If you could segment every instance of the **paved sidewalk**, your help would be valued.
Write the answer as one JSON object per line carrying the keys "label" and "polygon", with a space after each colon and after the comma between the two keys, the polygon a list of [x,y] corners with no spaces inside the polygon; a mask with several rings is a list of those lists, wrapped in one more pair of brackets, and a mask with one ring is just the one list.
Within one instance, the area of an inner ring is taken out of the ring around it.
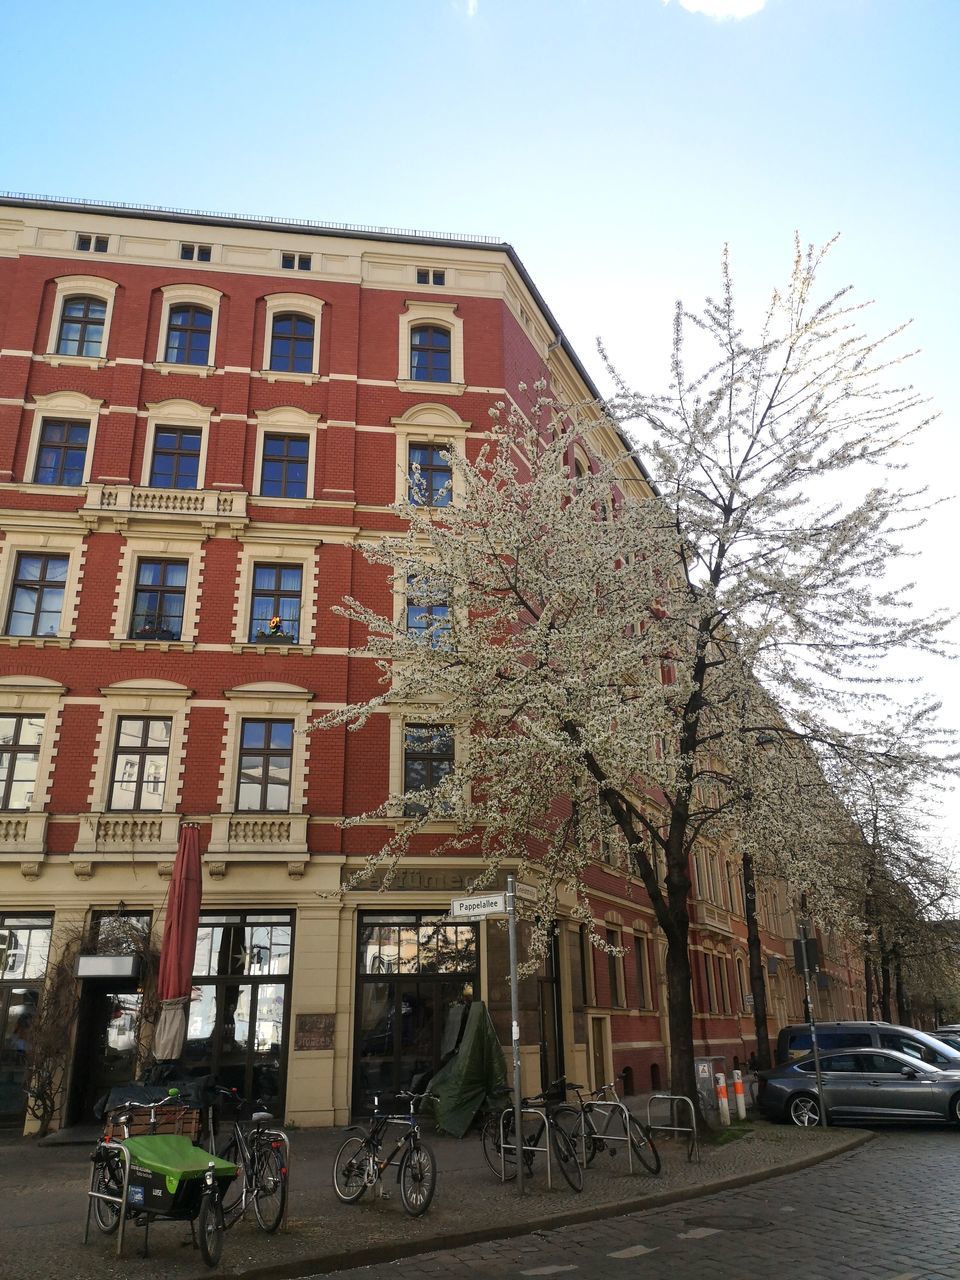
{"label": "paved sidewalk", "polygon": [[[422,1219],[411,1219],[403,1212],[395,1180],[388,1181],[389,1200],[369,1192],[359,1204],[345,1207],[335,1197],[330,1180],[333,1157],[344,1135],[342,1129],[293,1131],[290,1210],[286,1230],[275,1236],[263,1236],[253,1223],[241,1223],[227,1235],[220,1275],[281,1278],[331,1271],[472,1241],[494,1238],[670,1202],[811,1163],[869,1140],[870,1133],[841,1129],[801,1130],[755,1121],[747,1136],[722,1146],[705,1148],[701,1165],[688,1164],[679,1143],[662,1141],[663,1171],[656,1179],[643,1171],[628,1175],[624,1148],[613,1159],[601,1152],[585,1176],[584,1192],[577,1196],[560,1180],[549,1193],[541,1166],[521,1201],[513,1184],[501,1185],[484,1163],[478,1138],[472,1134],[463,1140],[427,1135],[438,1159],[438,1184],[432,1207]],[[116,1260],[113,1239],[100,1235],[92,1223],[90,1244],[81,1246],[89,1179],[89,1149],[81,1146],[42,1146],[31,1140],[0,1137],[0,1193],[3,1205],[2,1271],[21,1280],[100,1280],[127,1274],[142,1280],[189,1280],[212,1275],[189,1244],[189,1229],[181,1223],[157,1223],[150,1231],[150,1258],[141,1258],[142,1230],[128,1230],[124,1260]]]}

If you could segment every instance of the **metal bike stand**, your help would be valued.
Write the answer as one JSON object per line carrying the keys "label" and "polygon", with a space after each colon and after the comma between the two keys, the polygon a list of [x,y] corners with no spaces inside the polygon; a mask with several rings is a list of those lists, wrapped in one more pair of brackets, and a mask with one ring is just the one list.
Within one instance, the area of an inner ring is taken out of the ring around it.
{"label": "metal bike stand", "polygon": [[[622,1101],[608,1101],[596,1100],[584,1104],[583,1109],[584,1113],[594,1110],[606,1109],[611,1112],[615,1110],[621,1112],[624,1128],[624,1137],[612,1136],[606,1133],[596,1135],[604,1142],[623,1142],[627,1143],[628,1163],[628,1171],[632,1176],[633,1170],[633,1160],[629,1126],[630,1113]],[[581,1142],[584,1170],[587,1166],[586,1151],[586,1125],[581,1125]]]}
{"label": "metal bike stand", "polygon": [[[691,1099],[685,1095],[675,1095],[663,1093],[655,1093],[648,1098],[646,1111],[647,1129],[651,1131],[663,1132],[692,1133],[696,1155],[697,1163],[701,1163],[699,1139],[697,1129],[695,1108]],[[670,1102],[670,1114],[673,1121],[677,1120],[677,1109],[680,1104],[685,1104],[690,1114],[690,1126],[682,1126],[675,1123],[670,1125],[652,1125],[650,1113],[652,1101],[663,1100]],[[688,1154],[688,1163],[691,1158]]]}
{"label": "metal bike stand", "polygon": [[89,1223],[94,1199],[100,1199],[117,1205],[119,1214],[116,1254],[118,1258],[122,1256],[122,1252],[127,1214],[127,1201],[130,1173],[130,1156],[125,1146],[119,1142],[109,1144],[111,1149],[118,1151],[122,1154],[124,1166],[121,1195],[117,1196],[94,1190],[94,1186],[99,1168],[105,1163],[96,1158],[104,1144],[100,1142],[95,1155],[88,1194],[88,1204],[83,1239],[84,1244],[88,1243],[89,1233]]}
{"label": "metal bike stand", "polygon": [[[521,1144],[523,1152],[542,1152],[546,1153],[547,1175],[547,1189],[552,1191],[552,1166],[549,1139],[550,1122],[545,1110],[525,1106],[521,1111],[521,1124],[524,1116],[536,1116],[543,1122],[544,1146],[531,1146],[522,1141],[521,1133]],[[506,1182],[505,1154],[506,1150],[517,1150],[516,1143],[510,1144],[505,1141],[505,1128],[506,1118],[513,1113],[506,1108],[500,1115],[500,1137],[501,1181]],[[518,1170],[522,1155],[518,1154]]]}

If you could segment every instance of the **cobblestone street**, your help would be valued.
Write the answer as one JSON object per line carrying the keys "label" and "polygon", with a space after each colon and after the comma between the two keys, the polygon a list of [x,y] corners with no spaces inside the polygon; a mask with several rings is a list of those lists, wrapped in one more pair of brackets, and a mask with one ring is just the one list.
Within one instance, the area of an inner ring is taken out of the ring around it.
{"label": "cobblestone street", "polygon": [[648,1277],[652,1280],[716,1280],[790,1274],[811,1280],[955,1280],[960,1276],[960,1228],[957,1205],[960,1194],[960,1135],[951,1129],[886,1130],[871,1144],[808,1170],[670,1207],[407,1259],[391,1264],[339,1272],[340,1280],[413,1280],[414,1276],[461,1277],[476,1273],[492,1277],[570,1276],[570,1280],[616,1280],[620,1277]]}

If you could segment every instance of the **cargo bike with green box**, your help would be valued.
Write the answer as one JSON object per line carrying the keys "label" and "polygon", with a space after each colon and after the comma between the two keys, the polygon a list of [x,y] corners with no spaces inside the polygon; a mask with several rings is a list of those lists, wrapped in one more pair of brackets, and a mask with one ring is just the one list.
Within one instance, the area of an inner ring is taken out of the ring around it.
{"label": "cargo bike with green box", "polygon": [[193,1143],[200,1130],[200,1113],[196,1106],[183,1103],[174,1091],[161,1102],[128,1102],[107,1112],[105,1131],[94,1152],[83,1243],[88,1241],[91,1214],[101,1232],[117,1235],[117,1257],[121,1256],[128,1222],[144,1227],[144,1254],[148,1248],[150,1224],[157,1221],[189,1221],[192,1237],[208,1267],[218,1265],[222,1254],[225,1228],[223,1197],[240,1171],[235,1162],[216,1157]]}

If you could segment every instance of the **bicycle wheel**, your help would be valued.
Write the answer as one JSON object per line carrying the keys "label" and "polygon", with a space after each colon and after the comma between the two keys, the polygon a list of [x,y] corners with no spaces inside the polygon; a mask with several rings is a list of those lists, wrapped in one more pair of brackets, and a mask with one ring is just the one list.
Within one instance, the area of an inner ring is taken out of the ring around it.
{"label": "bicycle wheel", "polygon": [[651,1174],[656,1175],[661,1171],[661,1159],[652,1139],[635,1118],[631,1116],[629,1120],[629,1135],[633,1154]]}
{"label": "bicycle wheel", "polygon": [[209,1267],[216,1267],[222,1256],[225,1227],[223,1207],[218,1194],[214,1193],[203,1194],[198,1217],[198,1226],[199,1244],[202,1258]]}
{"label": "bicycle wheel", "polygon": [[583,1185],[583,1171],[578,1160],[576,1150],[567,1135],[551,1121],[549,1125],[551,1145],[555,1161],[564,1177],[572,1189],[578,1192],[582,1191]]}
{"label": "bicycle wheel", "polygon": [[[588,1112],[581,1112],[578,1116],[574,1132],[568,1135],[575,1150],[578,1160],[584,1168],[590,1165],[601,1148],[601,1141],[596,1133],[593,1120]],[[584,1164],[584,1153],[586,1162]]]}
{"label": "bicycle wheel", "polygon": [[400,1196],[405,1211],[411,1216],[420,1216],[426,1211],[432,1201],[436,1184],[436,1165],[432,1151],[424,1142],[419,1141],[414,1145],[408,1145],[400,1163],[399,1172]]}
{"label": "bicycle wheel", "polygon": [[[114,1160],[99,1163],[93,1190],[110,1195],[122,1196],[122,1173]],[[95,1221],[99,1230],[108,1235],[115,1233],[119,1225],[120,1217],[120,1205],[96,1198],[93,1205]]]}
{"label": "bicycle wheel", "polygon": [[[501,1134],[499,1113],[492,1113],[487,1116],[481,1131],[481,1146],[484,1157],[491,1170],[505,1181],[510,1181],[517,1177],[516,1156],[514,1149],[504,1151],[503,1167],[501,1165]],[[505,1141],[509,1146],[513,1141],[513,1116],[508,1114],[504,1128]]]}
{"label": "bicycle wheel", "polygon": [[235,1164],[240,1171],[237,1177],[232,1180],[222,1195],[221,1200],[225,1223],[225,1227],[229,1228],[243,1216],[246,1205],[247,1174],[240,1155],[239,1146],[236,1137],[231,1137],[223,1146],[218,1154],[223,1159]]}
{"label": "bicycle wheel", "polygon": [[580,1109],[568,1104],[556,1106],[552,1113],[552,1120],[565,1134],[573,1143],[573,1137],[581,1117]]}
{"label": "bicycle wheel", "polygon": [[287,1193],[287,1170],[284,1160],[284,1142],[265,1134],[258,1139],[253,1152],[253,1183],[254,1209],[259,1226],[265,1233],[273,1233],[279,1228],[285,1212]]}
{"label": "bicycle wheel", "polygon": [[340,1200],[345,1203],[355,1203],[362,1197],[367,1189],[365,1174],[368,1157],[370,1153],[365,1139],[355,1136],[347,1139],[339,1149],[336,1155],[333,1168],[333,1184],[335,1192]]}

